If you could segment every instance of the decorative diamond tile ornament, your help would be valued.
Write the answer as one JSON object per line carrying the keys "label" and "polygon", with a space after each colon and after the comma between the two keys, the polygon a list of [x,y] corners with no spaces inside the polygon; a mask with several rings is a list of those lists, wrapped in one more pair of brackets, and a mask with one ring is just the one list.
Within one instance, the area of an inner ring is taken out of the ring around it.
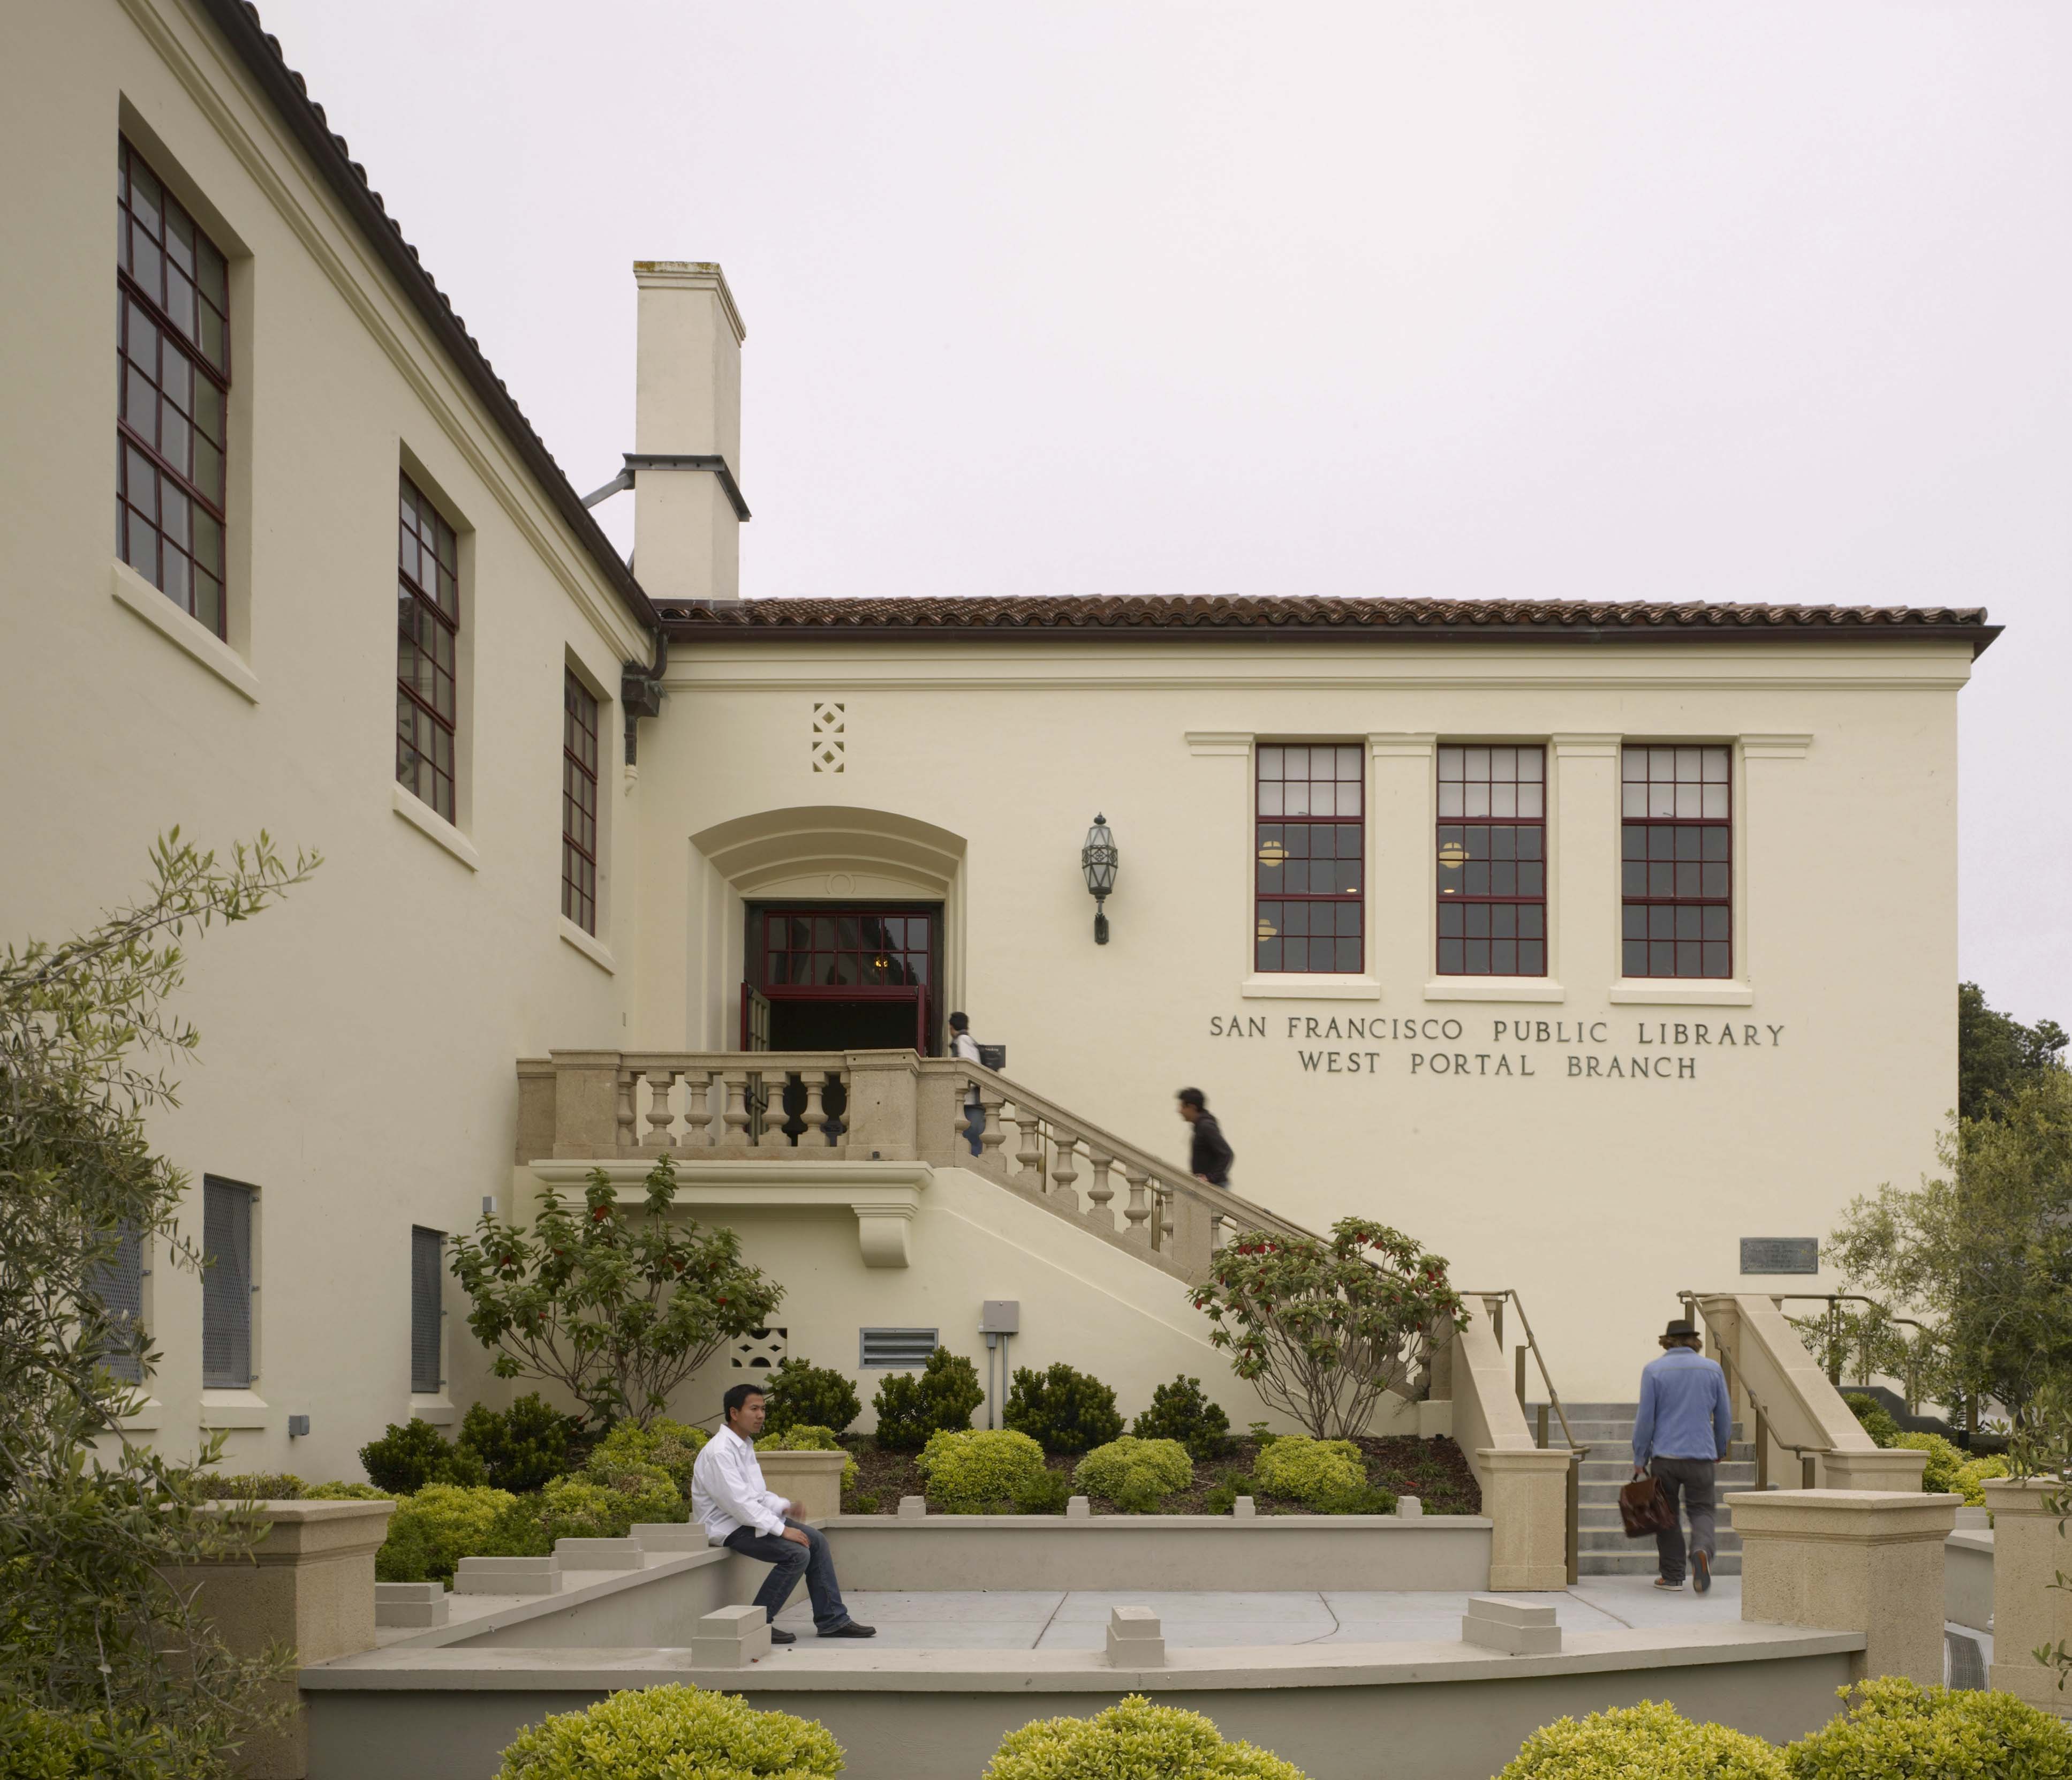
{"label": "decorative diamond tile ornament", "polygon": [[730,1357],[731,1370],[774,1371],[787,1351],[787,1330],[774,1326],[752,1330],[735,1342]]}
{"label": "decorative diamond tile ornament", "polygon": [[816,773],[842,774],[845,769],[845,704],[840,702],[816,701],[812,721],[812,771]]}

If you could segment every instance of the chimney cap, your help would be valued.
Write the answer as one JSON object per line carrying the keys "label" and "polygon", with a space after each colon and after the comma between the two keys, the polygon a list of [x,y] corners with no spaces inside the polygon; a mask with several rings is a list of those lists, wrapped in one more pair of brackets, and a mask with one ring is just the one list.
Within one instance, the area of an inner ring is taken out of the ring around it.
{"label": "chimney cap", "polygon": [[651,288],[714,291],[738,343],[746,343],[746,327],[720,265],[717,262],[666,261],[636,261],[632,264],[637,286],[643,289]]}

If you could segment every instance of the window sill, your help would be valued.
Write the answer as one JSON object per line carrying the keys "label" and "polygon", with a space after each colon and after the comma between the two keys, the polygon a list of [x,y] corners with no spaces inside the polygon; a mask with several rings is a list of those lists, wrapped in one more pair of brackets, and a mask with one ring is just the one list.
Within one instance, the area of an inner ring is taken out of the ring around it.
{"label": "window sill", "polygon": [[457,1408],[450,1399],[444,1396],[432,1396],[413,1395],[409,1399],[407,1419],[417,1419],[437,1426],[449,1425],[457,1419]]}
{"label": "window sill", "polygon": [[1374,976],[1330,973],[1274,973],[1249,976],[1240,984],[1240,997],[1248,999],[1349,1000],[1379,1001],[1383,993],[1379,980]]}
{"label": "window sill", "polygon": [[1453,1001],[1561,1003],[1567,998],[1564,986],[1544,977],[1489,976],[1440,977],[1425,983],[1422,997],[1428,1001]]}
{"label": "window sill", "polygon": [[610,951],[594,937],[563,915],[558,917],[560,937],[609,974],[616,974],[616,963]]}
{"label": "window sill", "polygon": [[1608,999],[1612,1004],[1703,1006],[1752,1005],[1755,996],[1751,985],[1727,981],[1623,980],[1610,989]]}
{"label": "window sill", "polygon": [[398,783],[392,782],[392,803],[396,812],[473,871],[479,871],[481,858],[469,839]]}
{"label": "window sill", "polygon": [[114,561],[112,597],[253,704],[259,703],[258,680],[249,664],[228,645],[125,562]]}
{"label": "window sill", "polygon": [[205,1389],[200,1396],[199,1424],[204,1430],[261,1430],[270,1425],[270,1407],[252,1390]]}

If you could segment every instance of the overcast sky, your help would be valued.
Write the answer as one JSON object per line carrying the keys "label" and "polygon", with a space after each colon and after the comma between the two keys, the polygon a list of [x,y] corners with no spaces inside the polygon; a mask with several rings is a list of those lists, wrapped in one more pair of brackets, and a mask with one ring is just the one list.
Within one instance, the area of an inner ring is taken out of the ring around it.
{"label": "overcast sky", "polygon": [[[711,4],[701,0],[264,0],[261,14],[578,488],[605,482],[631,443],[635,257],[719,260],[746,318],[743,590],[748,594],[1296,594],[1984,604],[2008,629],[1963,697],[1962,971],[2021,1017],[2072,1018],[2066,707],[2072,612],[2072,9],[2064,0],[1760,3],[1225,5]],[[599,515],[630,545],[630,496]]]}

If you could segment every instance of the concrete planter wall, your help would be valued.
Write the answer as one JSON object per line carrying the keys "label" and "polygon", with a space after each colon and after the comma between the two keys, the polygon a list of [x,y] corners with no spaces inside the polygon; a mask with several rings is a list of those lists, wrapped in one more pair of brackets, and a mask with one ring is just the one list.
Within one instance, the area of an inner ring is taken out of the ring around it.
{"label": "concrete planter wall", "polygon": [[841,1513],[841,1477],[848,1455],[837,1452],[802,1451],[763,1451],[756,1455],[768,1489],[798,1503],[804,1510],[804,1519],[817,1521]]}

